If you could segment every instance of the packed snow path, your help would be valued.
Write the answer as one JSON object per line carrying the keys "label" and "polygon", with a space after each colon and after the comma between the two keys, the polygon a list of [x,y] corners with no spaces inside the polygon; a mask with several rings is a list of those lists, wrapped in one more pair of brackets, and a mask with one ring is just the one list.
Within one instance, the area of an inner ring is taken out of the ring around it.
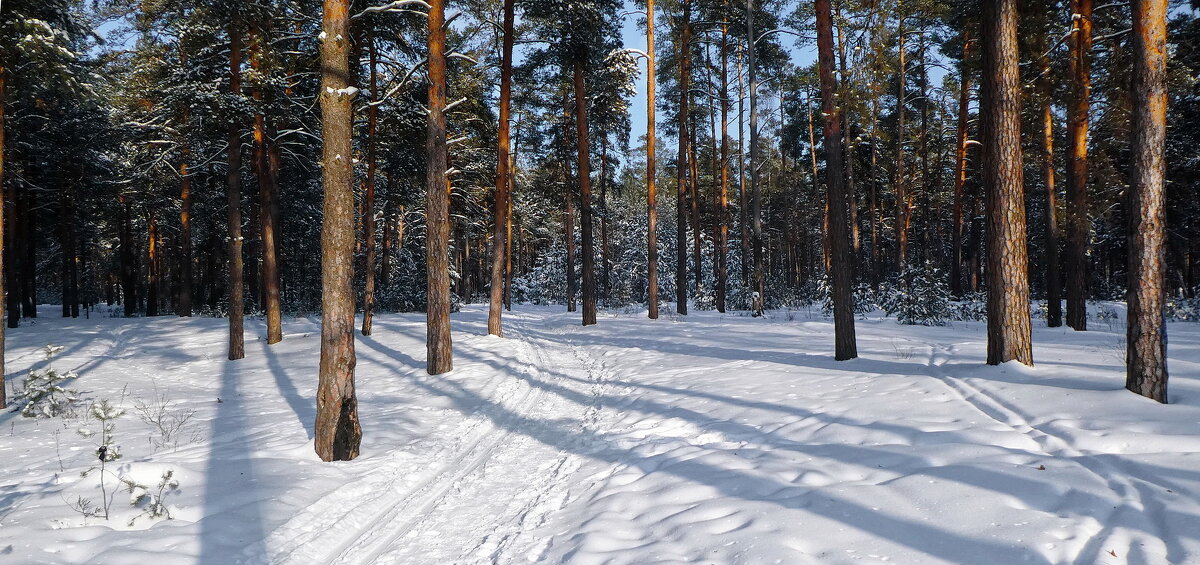
{"label": "packed snow path", "polygon": [[[455,371],[438,377],[425,375],[423,314],[377,317],[374,336],[357,339],[357,377],[364,438],[361,458],[349,463],[321,464],[311,450],[319,325],[313,320],[289,320],[283,343],[249,342],[245,361],[224,360],[224,319],[44,319],[9,333],[9,381],[19,381],[27,368],[43,366],[38,349],[51,341],[68,347],[53,365],[80,373],[70,388],[129,407],[115,431],[124,457],[110,468],[143,483],[154,483],[165,468],[174,470],[181,487],[166,498],[174,520],[136,519],[127,493],[117,494],[111,519],[82,518],[67,502],[100,495],[97,475],[79,476],[94,460],[94,443],[75,434],[82,419],[28,420],[10,412],[0,416],[8,435],[0,446],[0,563],[377,563],[422,564],[469,563],[1200,563],[1200,324],[1171,324],[1172,405],[1163,407],[1123,391],[1123,326],[1102,324],[1092,332],[1037,328],[1034,335],[1036,367],[985,367],[983,324],[959,323],[943,328],[900,326],[889,318],[858,321],[860,359],[838,363],[830,358],[832,325],[813,311],[778,312],[766,320],[710,313],[648,321],[641,312],[612,313],[587,329],[557,308],[522,307],[505,316],[506,338],[486,337],[486,308],[471,306],[454,315]],[[178,446],[154,446],[158,432],[136,415],[135,404],[166,396],[172,410],[196,411]]]}

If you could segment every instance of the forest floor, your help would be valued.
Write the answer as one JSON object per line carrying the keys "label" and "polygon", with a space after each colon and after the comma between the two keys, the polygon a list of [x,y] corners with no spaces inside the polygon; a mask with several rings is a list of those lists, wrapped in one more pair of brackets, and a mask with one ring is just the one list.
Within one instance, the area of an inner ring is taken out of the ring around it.
{"label": "forest floor", "polygon": [[[586,328],[559,307],[520,307],[505,316],[507,338],[486,337],[486,306],[471,305],[454,315],[455,371],[435,378],[424,374],[424,314],[384,315],[376,319],[374,336],[357,338],[359,408],[364,434],[361,456],[353,462],[322,464],[311,450],[320,326],[315,319],[287,319],[283,343],[267,347],[261,320],[249,321],[246,360],[225,361],[226,321],[212,318],[62,319],[48,306],[40,319],[8,333],[9,387],[46,364],[41,349],[50,342],[66,347],[51,364],[78,373],[66,386],[82,396],[74,417],[30,419],[12,411],[0,416],[0,563],[296,563],[743,563],[1200,564],[1200,323],[1170,324],[1171,405],[1161,406],[1123,390],[1124,325],[1096,322],[1086,334],[1034,322],[1035,366],[984,367],[985,334],[982,322],[918,328],[873,316],[858,321],[860,359],[832,361],[832,325],[815,311],[775,312],[767,320],[708,312],[650,321],[639,311],[602,313],[599,325]],[[112,433],[123,457],[82,477],[96,459],[97,438],[76,434],[81,427],[97,429],[84,407],[103,398],[126,409]],[[146,507],[113,486],[118,476],[147,485],[152,494],[166,469],[179,483],[162,497],[173,519],[137,517]],[[73,511],[81,496],[103,507],[103,488],[112,499],[109,520]]]}

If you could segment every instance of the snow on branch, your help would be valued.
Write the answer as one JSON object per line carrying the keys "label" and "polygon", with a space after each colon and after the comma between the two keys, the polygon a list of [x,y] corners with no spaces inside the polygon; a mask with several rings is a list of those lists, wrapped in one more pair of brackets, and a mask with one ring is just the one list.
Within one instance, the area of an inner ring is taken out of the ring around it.
{"label": "snow on branch", "polygon": [[408,12],[428,16],[424,12],[408,9],[409,6],[415,6],[422,7],[428,10],[432,6],[423,0],[396,0],[388,4],[370,7],[352,16],[351,19],[356,19],[368,14],[377,13],[391,13]]}

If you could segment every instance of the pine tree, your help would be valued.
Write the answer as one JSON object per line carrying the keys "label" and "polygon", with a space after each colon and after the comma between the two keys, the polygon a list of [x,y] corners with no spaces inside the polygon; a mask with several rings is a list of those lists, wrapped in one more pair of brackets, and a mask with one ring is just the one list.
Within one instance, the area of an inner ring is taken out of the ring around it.
{"label": "pine tree", "polygon": [[352,99],[358,91],[349,85],[349,0],[324,0],[321,38],[321,102],[324,148],[322,157],[324,198],[322,237],[322,332],[315,432],[315,450],[322,461],[351,460],[358,456],[362,434],[358,418],[354,376],[356,360],[354,348],[355,302],[353,288],[354,207],[351,136],[352,128]]}

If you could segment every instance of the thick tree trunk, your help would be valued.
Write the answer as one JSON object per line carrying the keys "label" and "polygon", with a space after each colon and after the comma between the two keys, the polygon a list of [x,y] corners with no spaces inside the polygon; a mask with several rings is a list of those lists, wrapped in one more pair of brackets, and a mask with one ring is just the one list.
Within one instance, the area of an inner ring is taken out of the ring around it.
{"label": "thick tree trunk", "polygon": [[680,27],[679,54],[680,96],[678,122],[678,147],[676,169],[677,180],[676,249],[676,309],[678,314],[684,315],[688,314],[687,267],[687,236],[688,214],[687,199],[689,192],[688,182],[689,154],[688,150],[689,134],[689,91],[691,87],[691,40],[690,3],[684,2]]}
{"label": "thick tree trunk", "polygon": [[193,262],[191,210],[192,206],[191,181],[190,174],[186,160],[180,164],[181,187],[180,191],[181,197],[180,220],[180,284],[177,314],[182,317],[192,317]]}
{"label": "thick tree trunk", "polygon": [[499,119],[497,176],[496,181],[495,202],[488,327],[489,334],[502,336],[502,309],[505,289],[504,278],[508,255],[509,239],[510,177],[510,114],[515,13],[514,0],[505,0],[504,4]]}
{"label": "thick tree trunk", "polygon": [[[354,379],[356,360],[354,346],[355,299],[353,287],[354,209],[352,149],[353,95],[348,88],[349,0],[324,0],[321,51],[321,95],[323,151],[322,157],[324,198],[322,236],[322,331],[314,447],[319,457],[325,461],[354,459],[359,453],[361,438]],[[441,18],[435,23],[441,34]]]}
{"label": "thick tree trunk", "polygon": [[[243,247],[240,178],[241,159],[240,154],[241,139],[236,119],[229,124],[228,142],[226,192],[228,209],[229,251],[229,293],[228,304],[229,326],[229,344],[228,359],[233,360],[243,359],[244,355],[244,333],[243,329],[244,305]],[[230,86],[232,95],[236,97],[241,95],[241,33],[239,17],[235,15],[229,29],[231,46],[230,51]]]}
{"label": "thick tree trunk", "polygon": [[656,153],[656,119],[655,115],[656,93],[656,67],[654,18],[655,14],[654,0],[647,0],[646,8],[647,22],[647,171],[647,218],[648,224],[647,253],[648,315],[649,319],[658,319],[658,263],[656,174],[657,170]]}
{"label": "thick tree trunk", "polygon": [[582,326],[596,324],[596,291],[594,261],[594,244],[593,237],[590,171],[590,151],[587,115],[587,102],[582,62],[576,61],[574,65],[574,93],[576,108],[576,135],[578,159],[578,175],[580,190],[580,217],[582,241]]}
{"label": "thick tree trunk", "polygon": [[833,266],[830,274],[835,331],[835,360],[847,360],[857,357],[854,317],[853,278],[854,259],[851,247],[849,224],[849,201],[845,179],[845,165],[843,154],[842,108],[834,101],[838,88],[834,74],[834,57],[831,0],[816,0],[815,5],[818,42],[818,55],[822,105],[824,145],[826,162],[827,196],[829,207],[831,250],[833,257]]}
{"label": "thick tree trunk", "polygon": [[1014,360],[1032,366],[1031,332],[1022,155],[1020,135],[1021,91],[1017,21],[1017,0],[986,0],[983,4],[983,78],[981,109],[983,118],[984,184],[987,195],[987,269],[988,365]]}
{"label": "thick tree trunk", "polygon": [[1065,265],[1067,309],[1067,325],[1078,331],[1085,331],[1087,326],[1086,302],[1088,294],[1087,252],[1090,230],[1087,188],[1089,172],[1088,147],[1091,77],[1092,18],[1093,0],[1071,0],[1072,32],[1069,39],[1070,51],[1068,70],[1070,85],[1067,112],[1068,145],[1066,205],[1067,239]]}
{"label": "thick tree trunk", "polygon": [[951,292],[956,298],[963,295],[963,277],[962,268],[963,264],[964,206],[964,189],[967,177],[967,160],[970,94],[971,83],[967,61],[970,47],[973,42],[969,30],[964,33],[961,64],[959,69],[960,83],[956,144],[956,158],[954,186],[952,259],[950,272]]}
{"label": "thick tree trunk", "polygon": [[1167,40],[1166,23],[1168,4],[1167,0],[1133,0],[1133,51],[1134,63],[1132,91],[1134,99],[1131,149],[1133,165],[1130,199],[1127,353],[1127,389],[1161,403],[1168,402],[1167,340],[1164,310],[1166,295],[1165,265],[1166,205],[1164,192],[1167,97]]}
{"label": "thick tree trunk", "polygon": [[379,99],[377,68],[377,47],[373,33],[368,31],[367,38],[368,45],[370,102],[367,109],[368,116],[367,137],[367,169],[364,181],[366,186],[364,201],[364,214],[363,218],[365,247],[364,285],[362,335],[367,336],[371,335],[376,298],[376,284],[377,248],[375,218],[376,196],[376,177],[377,159],[376,139],[378,123],[378,110],[377,103]]}
{"label": "thick tree trunk", "polygon": [[448,256],[450,235],[448,157],[445,110],[447,93],[445,43],[445,0],[432,0],[428,21],[428,63],[427,72],[431,83],[428,90],[429,112],[427,118],[427,196],[426,201],[427,245],[427,372],[432,375],[448,372],[453,367],[450,320],[450,286]]}

